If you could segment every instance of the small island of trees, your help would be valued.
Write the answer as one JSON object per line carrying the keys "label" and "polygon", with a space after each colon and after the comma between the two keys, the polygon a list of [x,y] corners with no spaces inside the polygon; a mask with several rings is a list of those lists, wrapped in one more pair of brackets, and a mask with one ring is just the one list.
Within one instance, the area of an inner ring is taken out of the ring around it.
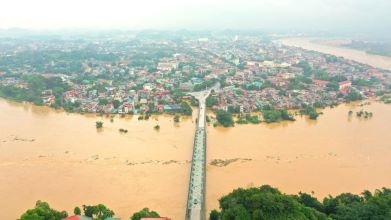
{"label": "small island of trees", "polygon": [[174,121],[175,123],[179,123],[180,121],[180,116],[179,115],[175,115],[174,117]]}
{"label": "small island of trees", "polygon": [[103,122],[101,121],[96,121],[96,123],[95,124],[97,129],[99,129],[103,127]]}
{"label": "small island of trees", "polygon": [[126,129],[120,128],[119,131],[121,133],[127,133],[129,131]]}

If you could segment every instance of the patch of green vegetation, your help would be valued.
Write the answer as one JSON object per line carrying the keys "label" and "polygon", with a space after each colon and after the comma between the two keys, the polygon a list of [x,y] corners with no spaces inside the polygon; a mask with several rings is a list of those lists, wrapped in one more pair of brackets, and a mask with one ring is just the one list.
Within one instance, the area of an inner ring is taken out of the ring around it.
{"label": "patch of green vegetation", "polygon": [[141,210],[140,211],[133,214],[130,219],[133,220],[140,220],[142,218],[157,218],[161,216],[155,211],[147,209],[149,208],[145,208]]}
{"label": "patch of green vegetation", "polygon": [[217,112],[216,110],[216,117],[218,124],[219,124],[225,127],[229,127],[234,126],[234,121],[231,112],[222,110],[218,110]]}
{"label": "patch of green vegetation", "polygon": [[286,120],[289,121],[293,121],[295,120],[292,114],[291,114],[285,109],[271,109],[265,110],[267,109],[263,110],[262,111],[262,115],[265,122],[270,123],[282,121]]}
{"label": "patch of green vegetation", "polygon": [[382,101],[386,104],[391,104],[391,95],[384,95],[381,97],[381,101]]}
{"label": "patch of green vegetation", "polygon": [[335,197],[329,196],[321,202],[315,197],[306,193],[300,193],[296,195],[288,195],[280,192],[279,190],[268,185],[265,185],[258,188],[254,188],[244,189],[240,188],[221,198],[219,202],[221,210],[213,210],[210,214],[210,219],[229,220],[235,219],[246,220],[267,219],[286,220],[304,220],[308,219],[319,220],[340,220],[344,219],[348,220],[359,219],[391,219],[391,189],[384,188],[376,190],[374,194],[368,191],[364,191],[361,195],[356,195],[349,193],[343,193]]}
{"label": "patch of green vegetation", "polygon": [[209,116],[207,114],[206,119],[207,124],[208,123],[212,121],[211,120]]}
{"label": "patch of green vegetation", "polygon": [[24,101],[31,102],[37,105],[42,105],[43,103],[41,97],[30,92],[29,90],[21,88],[18,88],[10,86],[0,86],[0,97],[6,98],[12,100],[20,102]]}
{"label": "patch of green vegetation", "polygon": [[175,123],[179,123],[180,121],[180,116],[179,115],[175,115],[174,117],[174,121]]}
{"label": "patch of green vegetation", "polygon": [[363,100],[364,97],[361,95],[362,94],[354,90],[352,91],[348,94],[345,97],[346,100],[349,101],[354,101]]}
{"label": "patch of green vegetation", "polygon": [[192,114],[192,109],[190,105],[186,102],[182,102],[181,105],[181,110],[183,114],[187,116],[191,116]]}
{"label": "patch of green vegetation", "polygon": [[215,97],[209,96],[206,98],[206,106],[209,107],[209,108],[214,106],[218,104],[218,101]]}
{"label": "patch of green vegetation", "polygon": [[246,124],[250,123],[253,124],[257,124],[261,123],[261,121],[257,115],[245,114],[244,116],[240,116],[238,120],[237,119],[236,123],[241,124]]}
{"label": "patch of green vegetation", "polygon": [[27,210],[26,212],[21,215],[20,220],[36,220],[47,219],[60,220],[64,218],[69,217],[68,216],[67,212],[63,211],[58,211],[51,208],[50,207],[48,203],[40,201],[37,201],[35,207],[32,209]]}
{"label": "patch of green vegetation", "polygon": [[127,133],[129,131],[126,129],[120,128],[119,131],[121,133]]}
{"label": "patch of green vegetation", "polygon": [[373,117],[373,113],[372,112],[368,112],[363,110],[358,111],[360,112],[356,112],[356,116],[360,118],[371,118]]}
{"label": "patch of green vegetation", "polygon": [[96,121],[96,128],[98,129],[103,127],[103,122],[101,121]]}
{"label": "patch of green vegetation", "polygon": [[106,207],[106,206],[102,204],[97,204],[99,205],[83,205],[83,211],[85,216],[90,217],[96,220],[104,220],[104,219],[113,217],[115,213],[111,210]]}
{"label": "patch of green vegetation", "polygon": [[192,96],[191,98],[190,105],[194,107],[198,106],[199,105],[199,101],[195,98]]}
{"label": "patch of green vegetation", "polygon": [[318,118],[319,114],[314,107],[308,106],[306,107],[305,108],[300,110],[300,113],[303,115],[308,115],[310,119],[315,120]]}

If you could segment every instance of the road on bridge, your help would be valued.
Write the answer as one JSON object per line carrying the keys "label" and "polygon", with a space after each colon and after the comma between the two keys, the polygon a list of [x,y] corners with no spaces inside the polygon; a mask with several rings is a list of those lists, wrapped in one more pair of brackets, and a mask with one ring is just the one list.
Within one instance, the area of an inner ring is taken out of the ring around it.
{"label": "road on bridge", "polygon": [[221,86],[217,84],[208,90],[202,91],[200,92],[188,93],[198,99],[199,103],[198,121],[195,133],[193,150],[191,170],[190,177],[188,194],[186,216],[186,220],[205,220],[205,195],[206,173],[206,122],[205,118],[206,114],[206,99],[210,94],[212,90],[216,90]]}

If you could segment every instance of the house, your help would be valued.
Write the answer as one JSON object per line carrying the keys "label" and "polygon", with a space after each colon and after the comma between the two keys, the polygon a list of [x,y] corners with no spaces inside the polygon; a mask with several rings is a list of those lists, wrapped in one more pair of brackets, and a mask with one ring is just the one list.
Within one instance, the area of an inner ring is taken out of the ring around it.
{"label": "house", "polygon": [[313,84],[314,84],[320,87],[326,87],[327,85],[328,83],[329,85],[329,81],[321,80],[314,79],[312,80]]}
{"label": "house", "polygon": [[178,66],[178,64],[173,62],[160,62],[159,64],[158,62],[157,68],[158,70],[163,71],[170,71],[177,68]]}
{"label": "house", "polygon": [[82,215],[76,215],[72,216],[62,219],[63,220],[94,220],[90,217],[89,217]]}
{"label": "house", "polygon": [[339,82],[339,90],[343,90],[350,87],[352,84],[352,82],[350,81],[341,81],[343,82]]}
{"label": "house", "polygon": [[276,74],[279,76],[284,79],[290,79],[295,78],[295,74],[291,73],[279,73],[281,74]]}
{"label": "house", "polygon": [[133,111],[133,105],[130,103],[124,103],[122,107],[123,107],[122,110],[123,113],[128,113]]}
{"label": "house", "polygon": [[164,110],[164,105],[158,105],[155,107],[158,112],[163,112]]}
{"label": "house", "polygon": [[181,106],[177,104],[173,104],[171,105],[164,105],[164,111],[168,112],[173,111],[177,111],[181,110]]}
{"label": "house", "polygon": [[45,95],[47,96],[43,96],[42,99],[43,103],[46,105],[51,105],[55,104],[55,96],[53,95]]}

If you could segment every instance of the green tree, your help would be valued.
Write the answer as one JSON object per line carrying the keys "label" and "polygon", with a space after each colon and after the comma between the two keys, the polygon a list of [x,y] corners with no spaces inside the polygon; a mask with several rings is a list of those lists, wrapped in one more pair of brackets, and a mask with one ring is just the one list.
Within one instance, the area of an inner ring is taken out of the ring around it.
{"label": "green tree", "polygon": [[320,80],[324,80],[326,81],[330,80],[330,76],[329,76],[328,72],[327,72],[324,70],[316,70],[315,73],[315,78]]}
{"label": "green tree", "polygon": [[265,122],[269,123],[278,122],[284,120],[293,121],[295,120],[293,116],[285,109],[275,109],[271,108],[267,110],[266,109],[262,110],[262,115]]}
{"label": "green tree", "polygon": [[208,96],[206,99],[206,106],[209,107],[209,108],[214,106],[218,104],[218,102],[216,98],[211,96]]}
{"label": "green tree", "polygon": [[103,122],[99,121],[96,121],[96,128],[98,129],[103,127]]}
{"label": "green tree", "polygon": [[75,207],[74,210],[74,214],[77,215],[81,215],[81,209],[79,207]]}
{"label": "green tree", "polygon": [[318,118],[319,114],[314,107],[308,106],[300,110],[300,113],[304,115],[308,115],[310,119],[315,120]]}
{"label": "green tree", "polygon": [[219,200],[221,210],[219,214],[221,220],[236,220],[247,219],[256,220],[260,219],[291,220],[333,220],[343,220],[386,219],[391,219],[391,189],[384,188],[380,190],[376,190],[374,194],[368,191],[364,191],[361,195],[355,195],[351,193],[343,193],[335,197],[330,196],[324,199],[322,204],[314,197],[305,193],[300,193],[297,195],[288,195],[281,193],[278,189],[265,185],[259,188],[237,189]]}
{"label": "green tree", "polygon": [[151,210],[150,212],[149,208],[145,208],[141,210],[140,211],[133,214],[130,219],[133,220],[141,220],[139,219],[149,217],[152,218],[156,218],[161,216],[156,212]]}
{"label": "green tree", "polygon": [[99,99],[99,105],[107,105],[109,103],[107,99]]}
{"label": "green tree", "polygon": [[330,82],[327,84],[327,89],[331,91],[337,91],[339,90],[339,86],[338,82],[332,82],[334,81]]}
{"label": "green tree", "polygon": [[325,211],[324,210],[324,207],[322,203],[317,200],[318,199],[314,197],[309,194],[300,192],[298,195],[297,200],[302,204],[308,207],[314,208],[315,209],[321,212]]}
{"label": "green tree", "polygon": [[221,209],[221,220],[241,219],[245,220],[260,219],[286,219],[297,220],[311,219],[315,219],[317,214],[315,210],[304,206],[303,204],[299,203],[295,197],[283,194],[277,189],[267,185],[265,185],[259,188],[238,189],[227,195],[222,197],[219,201]]}
{"label": "green tree", "polygon": [[220,215],[218,211],[216,210],[212,210],[209,217],[209,220],[219,220]]}
{"label": "green tree", "polygon": [[43,76],[39,75],[31,75],[26,77],[28,79],[26,79],[28,86],[28,88],[34,91],[37,91],[38,94],[46,88],[45,78]]}
{"label": "green tree", "polygon": [[188,103],[186,102],[182,102],[181,105],[181,109],[183,114],[189,116],[193,115],[192,114],[192,109]]}
{"label": "green tree", "polygon": [[309,61],[301,61],[297,64],[295,65],[298,67],[304,68],[303,69],[305,75],[310,75],[312,71],[312,67],[311,66],[308,62]]}
{"label": "green tree", "polygon": [[20,220],[60,220],[67,217],[68,216],[66,212],[64,211],[57,211],[51,208],[50,207],[48,203],[38,200],[36,203],[35,208],[27,210],[26,212],[21,215]]}
{"label": "green tree", "polygon": [[353,90],[345,97],[347,101],[353,101],[362,100],[363,98],[363,96],[357,91]]}
{"label": "green tree", "polygon": [[230,112],[222,110],[218,110],[216,113],[216,118],[219,124],[220,124],[225,127],[235,126],[234,125],[234,123],[232,115]]}
{"label": "green tree", "polygon": [[111,210],[106,207],[106,206],[102,204],[98,204],[98,205],[91,206],[89,205],[83,205],[83,207],[84,215],[88,217],[93,217],[97,220],[103,220],[110,217],[113,217],[115,213]]}
{"label": "green tree", "polygon": [[179,115],[175,115],[174,118],[174,122],[178,123],[180,120],[180,116]]}
{"label": "green tree", "polygon": [[118,100],[113,100],[113,102],[112,102],[115,109],[117,109],[122,103]]}

